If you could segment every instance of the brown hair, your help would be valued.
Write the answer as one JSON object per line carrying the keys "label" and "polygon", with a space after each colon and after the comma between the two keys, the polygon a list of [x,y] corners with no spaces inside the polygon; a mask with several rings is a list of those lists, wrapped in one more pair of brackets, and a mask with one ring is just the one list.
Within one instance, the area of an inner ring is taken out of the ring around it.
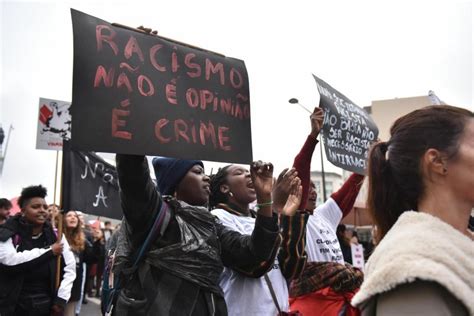
{"label": "brown hair", "polygon": [[447,155],[448,160],[456,156],[459,145],[459,140],[462,135],[468,119],[474,117],[471,111],[451,106],[444,105],[442,106],[431,106],[416,110],[396,120],[390,129],[391,139],[387,142],[380,142],[373,145],[370,151],[368,162],[369,190],[367,204],[369,212],[378,228],[377,241],[383,238],[404,211],[411,210],[418,211],[417,207],[419,199],[423,196],[424,192],[423,178],[420,161],[425,152],[430,148],[434,148]]}
{"label": "brown hair", "polygon": [[[81,224],[78,216],[76,211],[72,210],[70,210],[64,214],[63,219],[64,234],[72,250],[77,253],[82,252],[85,248],[85,235],[81,226]],[[74,212],[78,220],[78,223],[76,227],[72,228],[67,227],[66,222],[66,215],[70,212]]]}

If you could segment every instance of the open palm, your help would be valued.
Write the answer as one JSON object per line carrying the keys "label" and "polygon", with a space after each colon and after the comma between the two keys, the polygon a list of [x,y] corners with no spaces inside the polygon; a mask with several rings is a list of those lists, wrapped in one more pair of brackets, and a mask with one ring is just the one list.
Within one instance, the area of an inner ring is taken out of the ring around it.
{"label": "open palm", "polygon": [[291,183],[291,190],[282,212],[283,214],[287,216],[291,216],[295,215],[301,202],[302,194],[302,188],[301,181],[297,176]]}

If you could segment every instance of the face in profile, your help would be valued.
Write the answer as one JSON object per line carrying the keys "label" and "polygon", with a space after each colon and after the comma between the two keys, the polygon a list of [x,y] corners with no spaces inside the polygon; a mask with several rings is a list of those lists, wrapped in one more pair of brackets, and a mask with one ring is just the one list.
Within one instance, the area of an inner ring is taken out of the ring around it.
{"label": "face in profile", "polygon": [[11,207],[0,207],[0,220],[5,220],[9,218],[10,214]]}
{"label": "face in profile", "polygon": [[40,226],[44,224],[48,218],[48,206],[43,198],[35,197],[28,200],[26,204],[22,209],[23,216],[26,221],[34,226]]}
{"label": "face in profile", "polygon": [[226,189],[230,192],[232,192],[232,198],[241,203],[247,204],[253,202],[256,198],[256,194],[255,190],[254,185],[251,178],[250,171],[240,166],[232,165],[227,168],[226,185],[221,186],[221,190]]}
{"label": "face in profile", "polygon": [[310,181],[310,184],[308,194],[308,198],[306,206],[306,210],[313,211],[316,207],[317,194],[315,185],[313,181]]}
{"label": "face in profile", "polygon": [[470,208],[474,207],[474,118],[471,118],[466,124],[463,134],[460,138],[456,155],[450,160],[448,162],[446,167],[447,171],[446,177],[447,185],[460,199],[470,203]]}
{"label": "face in profile", "polygon": [[201,165],[196,164],[189,170],[178,185],[176,189],[176,198],[185,202],[191,205],[203,206],[207,204],[209,199],[210,189],[210,178],[204,173],[204,169]]}

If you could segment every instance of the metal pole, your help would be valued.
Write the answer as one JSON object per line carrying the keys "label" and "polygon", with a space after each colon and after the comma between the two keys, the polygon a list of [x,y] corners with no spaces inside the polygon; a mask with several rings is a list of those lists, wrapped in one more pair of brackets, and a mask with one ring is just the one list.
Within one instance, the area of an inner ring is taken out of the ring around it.
{"label": "metal pole", "polygon": [[[324,201],[323,199],[323,202],[327,201],[326,185],[324,168],[323,155],[323,148],[322,150],[323,142],[323,138],[321,133],[320,138],[320,147],[321,163],[322,183],[323,188],[322,189]],[[302,108],[308,112],[312,114],[313,112],[306,108],[306,107],[299,103],[298,99],[294,98],[291,98],[288,102],[292,104],[297,104]]]}
{"label": "metal pole", "polygon": [[324,168],[323,155],[323,148],[322,150],[323,144],[323,138],[321,134],[320,137],[320,146],[321,164],[322,177],[323,195],[323,199],[324,197],[323,203],[327,200],[326,185]]}
{"label": "metal pole", "polygon": [[8,147],[11,131],[14,130],[13,126],[14,125],[10,124],[8,135],[5,147],[5,152],[4,150],[3,157],[5,158],[7,153]]}

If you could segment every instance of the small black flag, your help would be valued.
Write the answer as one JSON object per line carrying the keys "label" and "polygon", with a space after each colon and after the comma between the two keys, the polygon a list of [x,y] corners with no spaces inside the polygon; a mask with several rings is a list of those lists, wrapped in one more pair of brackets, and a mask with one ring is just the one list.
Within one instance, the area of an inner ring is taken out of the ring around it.
{"label": "small black flag", "polygon": [[82,152],[71,149],[68,141],[64,141],[63,148],[63,156],[62,205],[64,210],[79,210],[85,213],[116,219],[121,219],[123,215],[120,201],[117,171],[115,167],[105,161],[95,153],[89,152]]}

